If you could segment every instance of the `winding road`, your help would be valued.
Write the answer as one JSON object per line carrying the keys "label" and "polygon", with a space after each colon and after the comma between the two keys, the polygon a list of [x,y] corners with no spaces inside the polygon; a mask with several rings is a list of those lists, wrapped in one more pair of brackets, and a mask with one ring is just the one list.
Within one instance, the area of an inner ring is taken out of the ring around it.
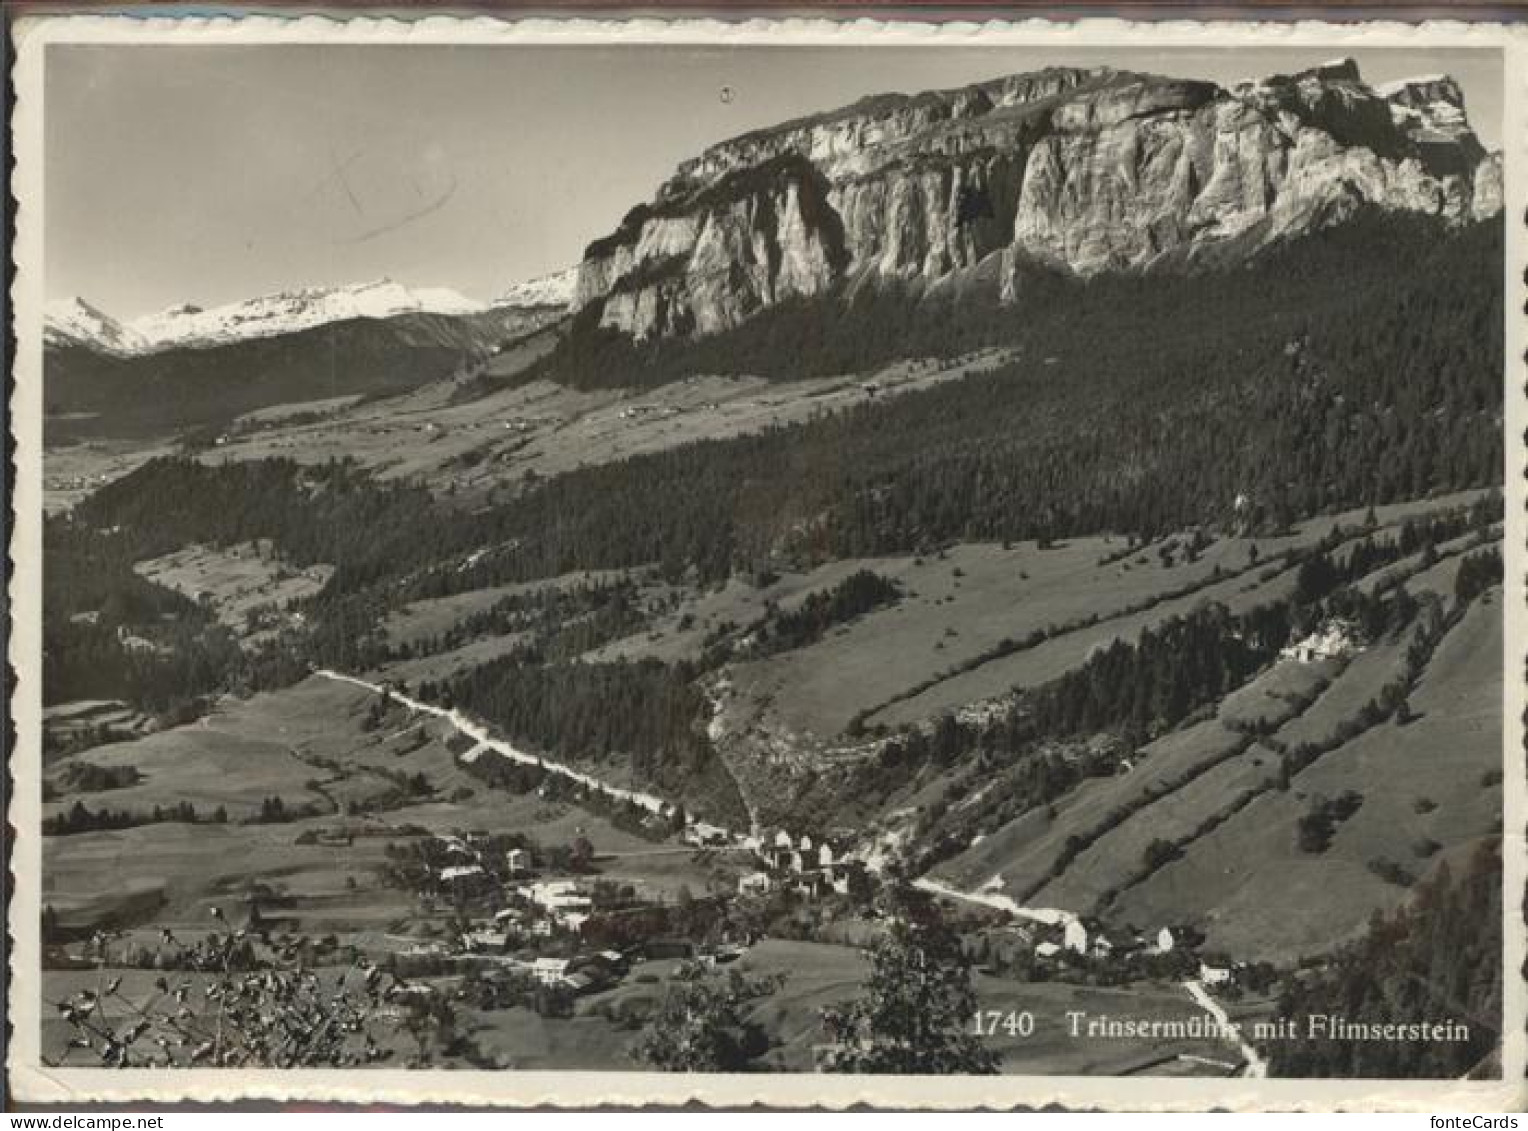
{"label": "winding road", "polygon": [[[509,742],[492,736],[486,726],[455,709],[447,709],[416,699],[393,688],[329,669],[316,669],[313,674],[332,681],[350,684],[378,694],[386,694],[414,711],[449,721],[459,733],[473,741],[476,745],[460,757],[469,763],[489,751],[512,761],[537,767],[586,787],[600,790],[614,798],[630,802],[654,814],[665,815],[673,811],[674,804],[654,795],[612,785],[576,769],[521,750]],[[722,830],[735,836],[730,830]]]}
{"label": "winding road", "polygon": [[[965,892],[928,877],[921,877],[913,882],[918,889],[934,895],[966,902],[1009,913],[1013,916],[1048,925],[1064,927],[1080,919],[1077,914],[1063,909],[1024,907],[1008,895],[993,891]],[[1235,1032],[1234,1042],[1245,1063],[1240,1075],[1251,1078],[1266,1078],[1268,1070],[1267,1061],[1240,1035],[1241,1029],[1233,1025],[1225,1009],[1199,980],[1190,980],[1182,983],[1190,998],[1222,1027],[1222,1032]]]}

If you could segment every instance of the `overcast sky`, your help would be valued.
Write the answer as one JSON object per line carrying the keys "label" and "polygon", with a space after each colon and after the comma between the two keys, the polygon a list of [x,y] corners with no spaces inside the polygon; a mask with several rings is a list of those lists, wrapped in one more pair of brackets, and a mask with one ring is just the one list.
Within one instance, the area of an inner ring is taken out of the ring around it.
{"label": "overcast sky", "polygon": [[[303,285],[340,284],[388,276],[407,285],[451,286],[473,297],[488,298],[517,281],[574,264],[588,241],[610,231],[630,206],[647,198],[680,160],[735,134],[882,91],[943,88],[1049,65],[1104,65],[1233,83],[1243,78],[1300,69],[1341,54],[1333,50],[1289,48],[1227,52],[987,48],[401,47],[272,46],[246,47],[53,46],[46,62],[46,280],[49,299],[81,295],[117,317],[130,318],[183,302],[211,305]],[[1490,148],[1500,144],[1502,66],[1495,50],[1353,52],[1369,82],[1447,71],[1461,81],[1473,125]]]}

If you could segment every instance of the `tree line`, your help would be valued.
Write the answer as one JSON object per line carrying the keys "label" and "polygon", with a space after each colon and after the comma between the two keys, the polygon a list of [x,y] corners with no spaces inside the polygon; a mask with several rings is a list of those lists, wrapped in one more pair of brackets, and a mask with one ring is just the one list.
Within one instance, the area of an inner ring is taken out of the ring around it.
{"label": "tree line", "polygon": [[[1295,1019],[1296,1039],[1270,1042],[1267,1049],[1274,1074],[1295,1077],[1458,1078],[1481,1064],[1501,1040],[1503,1030],[1501,949],[1503,913],[1500,843],[1494,840],[1481,843],[1456,875],[1446,860],[1418,888],[1410,901],[1388,916],[1376,911],[1363,938],[1338,950],[1330,960],[1314,968],[1296,969],[1286,978],[1279,1000],[1279,1016]],[[1336,1040],[1307,1037],[1306,1017],[1312,1014],[1333,1015],[1358,1024],[1387,1024],[1399,1021],[1453,1021],[1468,1027],[1467,1041]]]}

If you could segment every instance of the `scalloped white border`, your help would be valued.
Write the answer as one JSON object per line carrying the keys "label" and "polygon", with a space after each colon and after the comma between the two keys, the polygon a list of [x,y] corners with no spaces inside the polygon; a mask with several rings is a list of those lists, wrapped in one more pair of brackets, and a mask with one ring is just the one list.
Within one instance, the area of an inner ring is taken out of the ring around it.
{"label": "scalloped white border", "polygon": [[1350,47],[1495,47],[1503,50],[1507,319],[1505,672],[1522,673],[1528,654],[1528,608],[1525,604],[1525,379],[1524,190],[1528,167],[1528,26],[1460,22],[1327,24],[1322,22],[1043,20],[926,23],[861,19],[515,19],[490,17],[142,16],[26,16],[13,23],[16,168],[11,188],[18,202],[12,297],[18,346],[9,420],[17,441],[14,498],[11,662],[18,676],[12,707],[18,739],[10,765],[17,785],[10,808],[15,886],[7,924],[14,940],[8,1004],[14,1031],[6,1062],[14,1098],[39,1103],[283,1100],[568,1107],[705,1104],[960,1110],[1038,1105],[1145,1111],[1204,1110],[1512,1111],[1527,1108],[1523,904],[1525,880],[1524,683],[1508,678],[1504,693],[1506,913],[1503,1081],[1477,1082],[1162,1079],[1110,1077],[842,1077],[810,1074],[685,1076],[640,1072],[404,1070],[356,1071],[46,1069],[39,1064],[39,916],[40,874],[39,799],[41,702],[37,660],[41,653],[41,408],[43,56],[50,44],[705,44],[856,47],[981,45],[1167,47],[1321,46],[1339,54]]}

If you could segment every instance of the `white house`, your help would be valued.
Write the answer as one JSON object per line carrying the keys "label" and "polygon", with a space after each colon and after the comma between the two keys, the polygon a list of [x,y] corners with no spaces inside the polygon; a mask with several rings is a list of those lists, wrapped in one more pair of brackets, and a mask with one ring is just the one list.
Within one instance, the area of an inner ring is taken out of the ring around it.
{"label": "white house", "polygon": [[1207,986],[1215,986],[1227,983],[1231,977],[1231,971],[1225,968],[1215,967],[1202,963],[1199,969],[1199,981]]}
{"label": "white house", "polygon": [[531,857],[529,852],[522,848],[511,848],[505,854],[505,862],[508,873],[512,876],[524,874],[531,869]]}
{"label": "white house", "polygon": [[470,861],[477,859],[477,854],[472,848],[459,838],[452,836],[439,838],[443,846],[443,854],[447,859]]}
{"label": "white house", "polygon": [[1170,928],[1162,927],[1156,935],[1155,948],[1156,953],[1164,954],[1172,951],[1176,944],[1176,940]]}
{"label": "white house", "polygon": [[1053,942],[1047,941],[1043,941],[1035,947],[1035,954],[1041,958],[1051,958],[1060,953],[1062,948]]}
{"label": "white house", "polygon": [[818,866],[822,868],[831,868],[834,864],[834,854],[830,845],[823,843],[818,850]]}
{"label": "white house", "polygon": [[519,890],[531,901],[544,909],[553,920],[575,931],[587,920],[592,909],[592,900],[575,881],[561,880],[536,883]]}
{"label": "white house", "polygon": [[1087,954],[1089,946],[1089,938],[1087,929],[1081,920],[1073,918],[1067,921],[1063,933],[1063,946],[1067,949],[1079,954]]}
{"label": "white house", "polygon": [[744,895],[759,895],[766,894],[773,889],[773,880],[768,873],[761,871],[755,871],[740,878],[738,886],[739,894]]}
{"label": "white house", "polygon": [[508,933],[503,930],[495,930],[488,928],[479,928],[466,935],[466,940],[473,949],[490,950],[502,950],[508,943]]}
{"label": "white house", "polygon": [[544,985],[559,985],[566,981],[571,960],[566,958],[538,957],[529,965],[529,972],[537,981]]}
{"label": "white house", "polygon": [[725,845],[729,838],[727,831],[719,827],[702,822],[697,822],[686,827],[681,834],[681,841],[699,847]]}
{"label": "white house", "polygon": [[1345,620],[1335,617],[1303,639],[1287,646],[1280,652],[1281,658],[1306,663],[1348,656],[1357,650],[1353,625]]}

